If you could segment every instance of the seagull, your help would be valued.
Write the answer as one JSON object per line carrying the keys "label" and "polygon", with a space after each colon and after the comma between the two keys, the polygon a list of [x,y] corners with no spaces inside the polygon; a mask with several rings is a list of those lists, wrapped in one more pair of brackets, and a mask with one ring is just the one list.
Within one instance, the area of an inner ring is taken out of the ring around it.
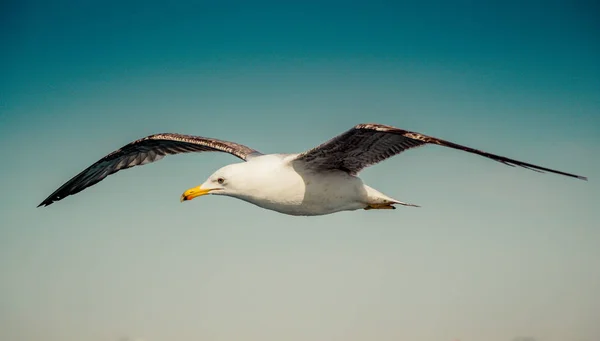
{"label": "seagull", "polygon": [[265,154],[244,145],[219,139],[173,133],[154,134],[134,141],[110,153],[66,182],[38,206],[47,206],[66,197],[77,193],[103,180],[109,175],[125,169],[158,161],[167,155],[195,152],[223,152],[231,154],[244,161],[225,166],[217,170],[202,185],[185,190],[179,199],[183,202],[205,195],[221,195],[237,198],[262,208],[293,216],[314,216],[331,214],[342,211],[396,209],[395,205],[419,207],[419,206],[394,199],[366,185],[358,176],[361,170],[410,149],[430,144],[452,148],[483,156],[510,166],[518,166],[539,172],[550,172],[587,181],[586,177],[547,168],[497,155],[422,134],[386,125],[368,123],[357,125],[345,132],[305,152],[290,154]]}

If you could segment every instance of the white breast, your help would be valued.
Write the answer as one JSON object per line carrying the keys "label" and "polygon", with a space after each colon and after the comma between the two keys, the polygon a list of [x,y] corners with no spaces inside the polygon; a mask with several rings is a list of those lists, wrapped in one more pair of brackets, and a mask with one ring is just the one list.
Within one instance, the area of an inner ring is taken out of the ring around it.
{"label": "white breast", "polygon": [[317,173],[303,168],[297,164],[293,165],[288,161],[294,155],[265,155],[251,160],[244,165],[246,171],[243,192],[235,195],[238,198],[264,208],[292,215],[319,215],[332,213],[345,210],[351,210],[363,208],[367,199],[367,192],[361,180],[341,171],[336,171],[324,173]]}

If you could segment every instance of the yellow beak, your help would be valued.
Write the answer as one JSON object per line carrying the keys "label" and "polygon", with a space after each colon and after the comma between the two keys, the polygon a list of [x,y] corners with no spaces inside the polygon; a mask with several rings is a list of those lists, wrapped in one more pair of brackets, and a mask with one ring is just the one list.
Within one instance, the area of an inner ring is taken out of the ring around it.
{"label": "yellow beak", "polygon": [[214,189],[204,189],[199,186],[197,187],[191,188],[185,191],[182,195],[180,199],[181,202],[191,200],[197,197],[205,195]]}

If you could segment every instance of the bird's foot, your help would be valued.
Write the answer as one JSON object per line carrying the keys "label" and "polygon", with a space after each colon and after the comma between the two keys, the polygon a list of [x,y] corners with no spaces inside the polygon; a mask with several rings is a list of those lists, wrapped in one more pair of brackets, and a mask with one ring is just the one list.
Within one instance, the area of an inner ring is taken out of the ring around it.
{"label": "bird's foot", "polygon": [[384,203],[386,204],[368,204],[364,209],[364,210],[379,209],[397,209],[393,205],[389,203]]}

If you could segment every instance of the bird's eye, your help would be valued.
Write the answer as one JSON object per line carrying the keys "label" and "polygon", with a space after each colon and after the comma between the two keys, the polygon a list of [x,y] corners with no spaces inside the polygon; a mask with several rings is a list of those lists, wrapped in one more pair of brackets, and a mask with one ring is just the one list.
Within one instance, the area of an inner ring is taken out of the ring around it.
{"label": "bird's eye", "polygon": [[224,182],[224,178],[218,178],[217,181],[219,184],[223,184]]}

